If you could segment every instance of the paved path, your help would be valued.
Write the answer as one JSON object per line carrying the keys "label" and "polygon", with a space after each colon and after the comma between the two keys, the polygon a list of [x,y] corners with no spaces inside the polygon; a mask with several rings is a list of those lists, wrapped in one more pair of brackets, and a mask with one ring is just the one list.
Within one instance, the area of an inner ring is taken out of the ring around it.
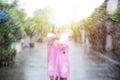
{"label": "paved path", "polygon": [[[120,80],[120,76],[119,78],[120,73],[120,69],[114,66],[113,63],[112,63],[108,61],[96,54],[89,52],[89,50],[84,47],[84,46],[76,44],[77,43],[70,42],[70,55],[71,71],[71,75],[69,79],[70,80]],[[31,49],[24,49],[26,50],[22,52],[24,53],[18,55],[17,58],[16,62],[8,67],[0,68],[0,80],[49,80],[48,76],[47,75],[47,52],[46,43],[44,43],[37,45],[35,48]]]}

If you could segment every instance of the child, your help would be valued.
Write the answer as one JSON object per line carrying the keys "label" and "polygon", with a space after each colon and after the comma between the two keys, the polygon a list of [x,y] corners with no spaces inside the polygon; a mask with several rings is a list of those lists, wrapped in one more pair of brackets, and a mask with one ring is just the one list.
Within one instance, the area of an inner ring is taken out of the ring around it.
{"label": "child", "polygon": [[[48,75],[49,75],[51,80],[55,79],[58,80],[59,77],[60,79],[61,80],[67,80],[68,76],[69,77],[70,70],[69,66],[70,68],[69,61],[69,56],[68,52],[69,53],[68,38],[68,37],[64,32],[62,28],[55,28],[54,31],[54,33],[50,33],[49,33],[47,39],[48,37]],[[51,38],[50,35],[50,34],[51,34]]]}
{"label": "child", "polygon": [[48,75],[50,78],[50,80],[53,80],[54,77],[55,67],[56,53],[56,48],[54,44],[54,42],[59,38],[57,36],[58,32],[58,28],[57,27],[53,27],[52,33],[51,31],[47,36],[48,46],[47,44],[48,48],[47,46],[48,50]]}
{"label": "child", "polygon": [[60,31],[59,39],[60,40],[56,41],[57,46],[56,44],[57,48],[57,50],[58,54],[57,52],[58,56],[57,69],[57,75],[60,79],[61,80],[67,80],[68,76],[69,78],[70,70],[69,56],[69,51],[68,38],[67,34],[65,33],[62,27],[61,26]]}

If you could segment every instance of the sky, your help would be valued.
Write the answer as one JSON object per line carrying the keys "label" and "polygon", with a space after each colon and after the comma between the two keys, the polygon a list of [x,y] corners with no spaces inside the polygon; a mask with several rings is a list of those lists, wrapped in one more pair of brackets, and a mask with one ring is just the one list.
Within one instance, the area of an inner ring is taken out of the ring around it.
{"label": "sky", "polygon": [[33,16],[33,12],[38,9],[50,8],[52,10],[53,14],[54,15],[52,19],[53,23],[58,24],[68,24],[74,20],[79,21],[77,20],[81,20],[89,16],[90,16],[90,15],[94,10],[94,9],[98,7],[102,4],[104,0],[19,0],[19,6],[20,8],[24,8],[29,17]]}
{"label": "sky", "polygon": [[111,13],[115,13],[113,12],[117,9],[118,5],[117,7],[118,3],[118,0],[110,0],[107,4],[107,9],[108,13],[113,14]]}

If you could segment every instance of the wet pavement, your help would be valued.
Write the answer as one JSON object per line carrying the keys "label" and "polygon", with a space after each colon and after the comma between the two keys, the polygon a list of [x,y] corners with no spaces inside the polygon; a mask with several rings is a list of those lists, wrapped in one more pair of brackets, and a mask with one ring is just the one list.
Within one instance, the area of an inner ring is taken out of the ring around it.
{"label": "wet pavement", "polygon": [[[86,48],[86,47],[82,45],[78,45],[77,43],[70,42],[70,55],[71,71],[70,75],[69,80],[120,80],[120,68],[115,65],[111,62],[102,57],[97,54],[88,51],[90,50]],[[12,64],[8,67],[6,67],[0,68],[0,80],[49,80],[49,77],[47,75],[47,48],[46,43],[41,43],[43,44],[37,44],[35,48],[31,49],[25,49],[22,53],[17,55],[17,57],[16,62]]]}

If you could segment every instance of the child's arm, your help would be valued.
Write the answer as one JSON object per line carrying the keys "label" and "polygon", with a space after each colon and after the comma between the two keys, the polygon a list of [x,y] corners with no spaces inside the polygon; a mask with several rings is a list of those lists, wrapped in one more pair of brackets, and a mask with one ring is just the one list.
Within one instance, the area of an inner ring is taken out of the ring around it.
{"label": "child's arm", "polygon": [[46,38],[47,43],[48,42],[52,42],[51,41],[54,35],[53,33],[49,33]]}
{"label": "child's arm", "polygon": [[52,40],[58,40],[59,38],[56,34],[53,38],[52,36]]}

